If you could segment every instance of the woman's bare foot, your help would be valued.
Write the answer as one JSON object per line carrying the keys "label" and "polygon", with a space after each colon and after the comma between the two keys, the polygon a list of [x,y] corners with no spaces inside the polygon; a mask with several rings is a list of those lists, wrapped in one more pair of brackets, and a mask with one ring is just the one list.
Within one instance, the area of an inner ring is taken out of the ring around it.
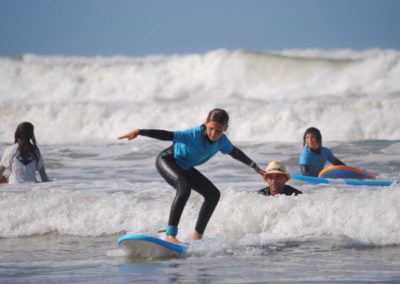
{"label": "woman's bare foot", "polygon": [[171,235],[167,235],[166,237],[166,241],[174,243],[181,243],[181,241],[179,241],[176,237]]}
{"label": "woman's bare foot", "polygon": [[202,239],[202,234],[201,234],[196,231],[195,230],[192,234],[192,240],[198,240]]}

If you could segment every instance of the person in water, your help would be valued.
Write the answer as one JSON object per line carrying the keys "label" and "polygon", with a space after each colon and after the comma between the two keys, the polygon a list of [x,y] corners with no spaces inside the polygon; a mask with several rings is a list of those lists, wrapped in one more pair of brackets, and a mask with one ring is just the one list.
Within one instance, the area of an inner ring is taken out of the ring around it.
{"label": "person in water", "polygon": [[323,169],[327,161],[328,161],[334,165],[346,165],[334,156],[331,150],[327,148],[322,146],[322,137],[320,131],[314,127],[309,127],[305,132],[303,138],[303,150],[300,156],[299,162],[300,166],[301,173],[306,176],[318,176],[319,172]]}
{"label": "person in water", "polygon": [[283,163],[272,161],[268,165],[265,171],[264,178],[268,185],[267,187],[262,189],[257,192],[267,196],[274,196],[282,194],[287,195],[293,195],[297,196],[298,194],[302,194],[302,192],[286,184],[286,182],[290,179],[290,175],[287,171]]}
{"label": "person in water", "polygon": [[196,240],[201,239],[211,216],[220,198],[220,192],[216,186],[207,178],[194,167],[205,163],[218,152],[229,155],[252,168],[262,176],[265,172],[251,159],[239,149],[235,147],[224,133],[228,129],[229,115],[224,109],[215,108],[209,112],[205,123],[198,126],[181,131],[173,131],[146,129],[136,129],[118,138],[131,140],[140,135],[167,141],[173,141],[173,144],[161,152],[156,159],[156,167],[159,173],[166,181],[169,184],[176,189],[176,195],[171,207],[168,224],[166,228],[166,240],[172,242],[180,242],[176,237],[178,230],[178,225],[184,208],[193,189],[204,197],[204,201],[201,207],[195,229],[192,235],[192,240]]}
{"label": "person in water", "polygon": [[2,177],[3,183],[6,179],[2,175],[7,168],[10,172],[8,183],[13,184],[31,182],[37,182],[36,177],[36,171],[39,172],[42,182],[48,181],[49,179],[46,173],[44,162],[41,154],[37,146],[34,134],[34,126],[29,122],[23,122],[18,125],[15,134],[14,144],[10,147],[6,148],[0,162],[0,177]]}

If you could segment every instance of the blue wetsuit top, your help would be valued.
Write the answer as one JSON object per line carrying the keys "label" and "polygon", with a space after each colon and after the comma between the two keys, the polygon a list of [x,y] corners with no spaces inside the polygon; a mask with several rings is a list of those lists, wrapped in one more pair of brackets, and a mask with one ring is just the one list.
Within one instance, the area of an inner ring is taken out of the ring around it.
{"label": "blue wetsuit top", "polygon": [[311,150],[308,146],[305,146],[300,156],[299,163],[301,165],[307,165],[309,168],[309,174],[312,176],[318,176],[319,172],[324,168],[326,161],[328,161],[334,164],[338,160],[333,154],[330,149],[323,147],[322,146],[318,154],[317,152]]}
{"label": "blue wetsuit top", "polygon": [[[178,164],[178,160],[181,161],[179,165],[182,169],[190,169],[185,166],[194,165],[198,165],[210,159],[216,152],[220,151],[225,154],[228,154],[234,158],[251,167],[256,168],[257,164],[238,148],[232,145],[228,138],[223,134],[217,141],[213,142],[206,137],[204,124],[187,130],[171,132],[171,131],[151,129],[139,129],[141,135],[165,141],[174,141],[174,152],[177,151],[174,155],[174,159]],[[198,148],[195,148],[198,144],[202,145]],[[175,147],[175,141],[179,144]],[[176,134],[176,140],[175,137],[175,132]]]}
{"label": "blue wetsuit top", "polygon": [[219,151],[225,154],[231,153],[234,147],[225,134],[222,134],[220,138],[214,142],[209,141],[206,136],[204,126],[200,125],[186,130],[173,132],[174,157],[177,163],[182,169],[186,170],[192,167],[203,164],[207,161]]}

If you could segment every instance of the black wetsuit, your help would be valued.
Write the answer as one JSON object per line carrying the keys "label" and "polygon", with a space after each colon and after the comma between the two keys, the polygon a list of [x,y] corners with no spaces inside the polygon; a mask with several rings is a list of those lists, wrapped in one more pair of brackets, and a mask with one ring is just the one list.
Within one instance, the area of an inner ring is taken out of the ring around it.
{"label": "black wetsuit", "polygon": [[[293,193],[296,197],[298,194],[302,194],[302,192],[286,184],[284,190],[282,194],[289,195],[293,195]],[[268,196],[272,195],[270,191],[269,186],[258,191],[259,194],[262,194]]]}
{"label": "black wetsuit", "polygon": [[[171,207],[168,224],[177,227],[179,223],[183,210],[191,193],[192,188],[204,197],[204,201],[200,210],[195,229],[198,233],[203,234],[210,218],[220,199],[220,192],[217,187],[194,167],[184,170],[177,164],[174,158],[173,145],[160,152],[156,160],[156,167],[161,176],[173,187],[176,189],[176,195]],[[166,141],[173,141],[174,136],[173,132],[162,130],[140,130],[140,135]],[[256,164],[238,148],[234,147],[229,155],[249,166],[256,167]],[[214,142],[209,140],[210,144]]]}

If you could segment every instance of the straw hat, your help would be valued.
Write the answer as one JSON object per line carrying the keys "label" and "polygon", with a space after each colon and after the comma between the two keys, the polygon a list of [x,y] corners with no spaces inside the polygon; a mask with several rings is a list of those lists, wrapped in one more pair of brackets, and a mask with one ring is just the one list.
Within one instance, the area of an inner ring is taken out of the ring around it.
{"label": "straw hat", "polygon": [[265,171],[264,179],[268,174],[274,174],[272,173],[279,174],[283,174],[287,177],[288,181],[290,179],[290,175],[287,171],[283,163],[277,162],[278,161],[273,161],[269,163]]}

